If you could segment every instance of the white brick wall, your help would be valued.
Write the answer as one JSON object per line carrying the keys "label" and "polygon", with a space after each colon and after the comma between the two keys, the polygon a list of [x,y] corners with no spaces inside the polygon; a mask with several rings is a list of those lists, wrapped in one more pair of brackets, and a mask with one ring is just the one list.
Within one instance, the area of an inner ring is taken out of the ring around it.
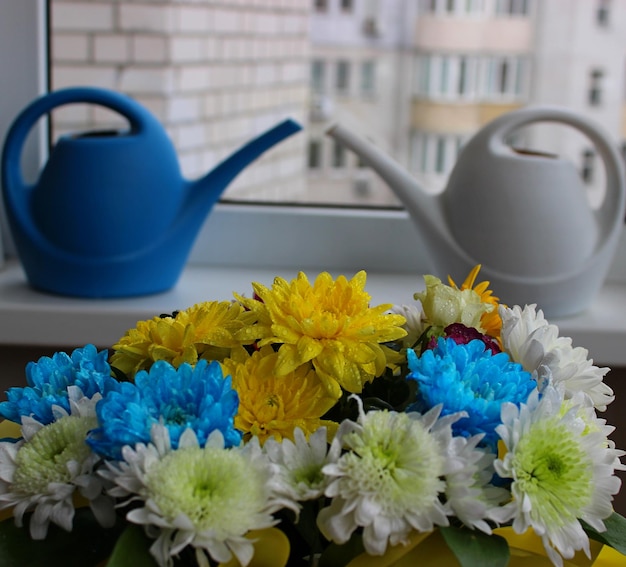
{"label": "white brick wall", "polygon": [[[118,9],[118,25],[120,29],[129,32],[153,32],[168,33],[172,32],[175,27],[175,12],[168,2],[161,3],[139,4],[120,3]],[[103,0],[112,5],[119,4],[112,0]],[[52,0],[53,5],[64,0]],[[81,2],[86,0],[76,0],[76,2]]]}
{"label": "white brick wall", "polygon": [[[53,58],[52,81],[54,88],[79,85],[92,85],[128,93],[155,113],[176,144],[183,172],[189,177],[197,177],[252,137],[287,117],[293,117],[304,125],[307,118],[309,51],[307,31],[310,0],[52,0]],[[301,135],[281,143],[252,165],[228,190],[229,198],[255,199],[275,192],[277,187],[299,191],[304,189],[305,146]],[[56,133],[82,126],[83,130],[109,122],[116,126],[124,121],[107,109],[85,105],[72,105],[54,113]]]}
{"label": "white brick wall", "polygon": [[170,56],[169,47],[172,40],[164,36],[158,35],[133,34],[130,38],[131,48],[131,61],[134,63],[160,63],[165,64],[168,60]]}
{"label": "white brick wall", "polygon": [[128,36],[120,34],[102,34],[94,37],[93,50],[93,58],[94,62],[111,62],[124,63],[130,60],[130,46],[129,48],[130,39]]}
{"label": "white brick wall", "polygon": [[90,54],[90,38],[84,34],[76,34],[66,33],[57,35],[52,38],[52,51],[57,58],[66,62],[83,62],[89,60]]}
{"label": "white brick wall", "polygon": [[114,29],[114,13],[115,3],[107,2],[100,2],[96,3],[88,2],[56,1],[52,1],[52,16],[54,29],[62,31],[75,31],[80,32],[103,31],[108,31]]}

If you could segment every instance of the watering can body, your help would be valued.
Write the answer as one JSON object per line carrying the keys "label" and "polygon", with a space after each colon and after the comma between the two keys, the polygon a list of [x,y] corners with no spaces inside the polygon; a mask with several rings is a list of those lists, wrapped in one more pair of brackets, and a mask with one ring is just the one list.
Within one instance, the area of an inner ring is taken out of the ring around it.
{"label": "watering can body", "polygon": [[[587,308],[604,281],[614,254],[624,221],[626,198],[624,166],[620,155],[605,133],[596,125],[582,116],[558,107],[530,107],[504,114],[482,128],[462,149],[443,192],[436,194],[425,192],[410,174],[368,142],[340,125],[333,126],[328,133],[355,151],[378,172],[406,207],[428,251],[434,274],[442,278],[450,275],[458,282],[476,265],[481,264],[481,279],[488,280],[503,303],[524,305],[534,303],[549,317],[570,316]],[[602,203],[596,208],[591,207],[587,190],[572,163],[557,156],[516,150],[505,143],[508,136],[521,127],[536,122],[554,122],[573,126],[589,138],[604,162],[606,174],[606,188]]]}
{"label": "watering can body", "polygon": [[[269,148],[301,129],[294,121],[286,120],[249,142],[200,179],[193,181],[183,179],[175,150],[163,127],[149,111],[128,96],[104,89],[77,87],[52,92],[33,101],[14,121],[5,140],[1,161],[3,193],[8,218],[19,256],[29,281],[36,288],[58,294],[87,297],[123,297],[157,293],[170,289],[178,280],[199,229],[226,187],[243,168]],[[127,132],[107,131],[65,136],[57,141],[35,185],[25,184],[20,169],[20,158],[25,138],[39,118],[56,107],[71,103],[89,103],[101,105],[117,112],[130,123]]]}

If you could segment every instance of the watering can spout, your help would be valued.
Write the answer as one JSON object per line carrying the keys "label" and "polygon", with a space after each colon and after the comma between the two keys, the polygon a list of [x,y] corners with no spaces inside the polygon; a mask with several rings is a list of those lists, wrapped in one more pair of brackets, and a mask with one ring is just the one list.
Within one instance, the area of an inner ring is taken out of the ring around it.
{"label": "watering can spout", "polygon": [[248,142],[222,161],[204,176],[190,184],[190,192],[187,206],[195,210],[194,214],[201,215],[203,210],[202,220],[208,211],[219,198],[232,180],[248,165],[273,146],[295,133],[301,130],[301,126],[292,119],[286,119]]}
{"label": "watering can spout", "polygon": [[[444,278],[451,263],[460,267],[454,272],[463,272],[469,270],[473,263],[456,244],[448,228],[440,204],[439,195],[425,191],[413,176],[396,161],[365,138],[356,134],[344,125],[335,123],[326,130],[327,135],[337,140],[353,151],[379,175],[391,189],[409,213],[422,240],[429,251],[429,255],[433,261],[432,272]],[[442,270],[438,260],[444,258],[446,270]]]}

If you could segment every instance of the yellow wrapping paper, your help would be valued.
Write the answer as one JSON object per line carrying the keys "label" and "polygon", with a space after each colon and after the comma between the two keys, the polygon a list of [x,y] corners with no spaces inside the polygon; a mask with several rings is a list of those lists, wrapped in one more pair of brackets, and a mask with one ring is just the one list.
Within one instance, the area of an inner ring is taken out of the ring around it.
{"label": "yellow wrapping paper", "polygon": [[[459,563],[447,546],[440,532],[436,530],[426,534],[416,534],[407,546],[397,546],[390,548],[383,557],[374,557],[363,554],[352,560],[347,567],[413,567],[417,564],[421,567],[460,567]],[[554,567],[545,552],[541,538],[531,530],[519,536],[509,527],[494,530],[497,534],[505,538],[508,542],[511,555],[508,567]],[[579,551],[573,559],[563,561],[563,567],[617,567],[626,565],[626,557],[612,548],[590,539],[591,560]]]}

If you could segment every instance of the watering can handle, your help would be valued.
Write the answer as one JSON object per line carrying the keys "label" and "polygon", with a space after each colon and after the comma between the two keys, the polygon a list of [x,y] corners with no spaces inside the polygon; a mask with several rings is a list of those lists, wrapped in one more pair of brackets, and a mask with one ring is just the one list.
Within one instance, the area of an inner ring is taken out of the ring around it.
{"label": "watering can handle", "polygon": [[90,87],[72,87],[45,94],[36,99],[18,115],[9,130],[5,140],[1,159],[2,183],[6,199],[10,199],[16,204],[21,200],[15,193],[19,191],[25,191],[29,189],[24,182],[21,171],[20,162],[23,146],[30,131],[41,116],[62,105],[74,103],[91,103],[101,105],[119,113],[129,121],[132,133],[139,133],[151,127],[156,123],[156,119],[144,108],[138,103],[128,96],[112,91]]}
{"label": "watering can handle", "polygon": [[500,117],[489,124],[482,130],[492,152],[501,154],[510,150],[505,143],[506,136],[523,126],[540,121],[545,122],[556,122],[571,126],[579,130],[593,142],[604,162],[606,171],[606,191],[601,205],[595,212],[601,232],[606,238],[612,232],[620,227],[624,219],[626,203],[626,177],[623,160],[616,147],[610,140],[610,136],[596,124],[582,115],[563,108],[547,106],[543,107],[530,107],[511,112]]}

